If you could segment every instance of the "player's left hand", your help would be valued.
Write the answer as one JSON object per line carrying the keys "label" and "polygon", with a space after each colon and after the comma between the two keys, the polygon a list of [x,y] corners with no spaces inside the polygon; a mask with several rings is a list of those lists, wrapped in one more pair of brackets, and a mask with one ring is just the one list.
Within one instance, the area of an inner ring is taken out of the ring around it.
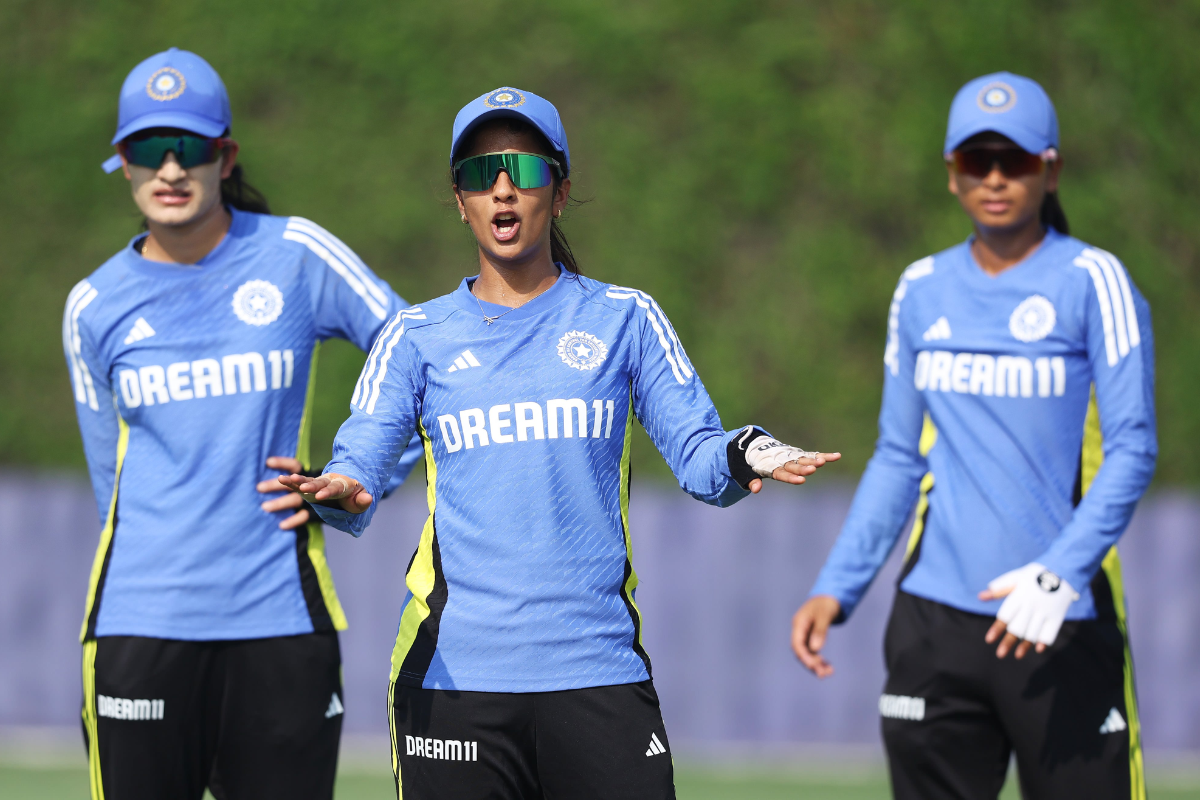
{"label": "player's left hand", "polygon": [[[288,492],[283,496],[265,501],[260,505],[264,511],[271,512],[298,508],[296,512],[279,523],[279,528],[283,530],[291,530],[308,522],[311,514],[303,505],[304,501],[301,495],[292,492],[277,479],[260,481],[256,486],[257,491],[264,494]],[[303,466],[296,458],[275,456],[267,459],[266,464],[269,468],[280,470],[285,476],[300,472]]]}
{"label": "player's left hand", "polygon": [[[758,436],[746,446],[746,461],[754,472],[763,478],[769,477],[777,481],[796,485],[803,484],[808,476],[827,463],[839,460],[842,454],[833,453],[808,452],[786,444],[768,436]],[[748,487],[752,493],[759,493],[763,486],[762,478],[755,478],[749,482]]]}
{"label": "player's left hand", "polygon": [[978,595],[984,601],[1006,598],[985,637],[987,644],[995,643],[1004,633],[996,652],[997,657],[1003,659],[1016,644],[1015,658],[1022,659],[1033,646],[1039,654],[1044,652],[1056,639],[1070,604],[1081,597],[1069,583],[1039,563],[1035,562],[1001,575],[988,584],[988,589]]}

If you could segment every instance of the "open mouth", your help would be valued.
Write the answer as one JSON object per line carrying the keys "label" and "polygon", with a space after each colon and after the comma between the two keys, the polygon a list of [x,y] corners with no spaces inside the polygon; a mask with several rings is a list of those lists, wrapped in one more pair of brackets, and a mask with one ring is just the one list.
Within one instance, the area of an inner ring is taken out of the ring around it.
{"label": "open mouth", "polygon": [[179,206],[186,205],[192,197],[192,193],[181,189],[163,189],[155,192],[154,197],[160,204],[168,206]]}
{"label": "open mouth", "polygon": [[519,218],[513,211],[502,211],[495,214],[492,220],[492,228],[494,237],[499,241],[509,241],[516,237],[520,224]]}

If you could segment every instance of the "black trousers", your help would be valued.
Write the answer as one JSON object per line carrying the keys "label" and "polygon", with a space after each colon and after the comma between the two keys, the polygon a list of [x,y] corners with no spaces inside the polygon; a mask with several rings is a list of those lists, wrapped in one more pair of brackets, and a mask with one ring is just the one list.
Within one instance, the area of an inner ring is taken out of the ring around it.
{"label": "black trousers", "polygon": [[94,798],[109,800],[200,800],[207,786],[218,800],[332,798],[343,712],[337,633],[316,633],[307,635],[232,641],[199,642],[125,636],[102,637],[85,642],[83,724]]}
{"label": "black trousers", "polygon": [[399,797],[405,800],[636,800],[675,800],[672,757],[652,680],[640,683],[537,693],[464,692],[415,688],[392,684],[390,694],[393,765]]}
{"label": "black trousers", "polygon": [[983,637],[995,618],[962,611],[898,591],[886,634],[885,653],[888,675],[880,710],[894,796],[900,800],[994,800],[1002,788],[1011,754],[1015,753],[1022,794],[1026,800],[1063,800],[1069,798],[1128,800],[1145,797],[1132,666],[1124,634],[1116,620],[1066,621],[1055,644],[1042,654],[1032,651],[1022,659],[998,659]]}

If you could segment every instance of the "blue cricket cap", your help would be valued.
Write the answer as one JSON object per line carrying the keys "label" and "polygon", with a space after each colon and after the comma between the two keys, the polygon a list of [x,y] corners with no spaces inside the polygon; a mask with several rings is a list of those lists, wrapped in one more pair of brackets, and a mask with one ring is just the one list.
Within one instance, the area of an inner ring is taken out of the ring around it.
{"label": "blue cricket cap", "polygon": [[1028,152],[1038,154],[1051,147],[1057,147],[1059,137],[1057,116],[1053,104],[1044,89],[1032,79],[1006,72],[998,72],[974,79],[960,89],[951,105],[943,154],[948,155],[967,139],[979,133],[988,131],[1000,133],[1012,140]]}
{"label": "blue cricket cap", "polygon": [[459,111],[454,121],[450,161],[453,166],[457,149],[464,138],[476,127],[487,120],[502,117],[520,118],[534,125],[549,141],[552,147],[561,154],[566,172],[570,172],[570,158],[566,134],[559,114],[554,105],[540,96],[510,87],[502,87],[477,98],[466,105]]}
{"label": "blue cricket cap", "polygon": [[[216,71],[201,56],[173,47],[168,50],[154,55],[134,67],[123,83],[120,96],[117,130],[111,143],[116,144],[132,134],[145,129],[161,127],[180,128],[208,137],[219,137],[231,128],[231,110],[226,88]],[[102,165],[106,172],[112,172],[121,167],[119,156],[113,156]]]}

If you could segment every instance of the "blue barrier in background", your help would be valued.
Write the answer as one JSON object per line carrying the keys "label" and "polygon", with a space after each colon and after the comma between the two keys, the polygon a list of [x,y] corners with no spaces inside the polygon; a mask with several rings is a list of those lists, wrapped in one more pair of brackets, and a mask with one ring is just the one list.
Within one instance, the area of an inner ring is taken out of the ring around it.
{"label": "blue barrier in background", "polygon": [[[896,552],[853,619],[833,632],[827,651],[838,672],[825,682],[814,679],[795,662],[789,647],[790,619],[809,589],[847,511],[851,489],[828,484],[789,490],[776,486],[727,510],[706,507],[669,486],[635,485],[631,513],[635,566],[642,580],[637,599],[646,619],[644,635],[669,731],[676,746],[763,748],[810,743],[873,744],[878,742],[877,700],[883,682],[882,635],[899,567]],[[76,475],[4,475],[0,480],[0,726],[78,726],[80,696],[78,631],[99,528],[89,485]],[[1130,603],[1131,628],[1147,748],[1160,751],[1200,751],[1200,497],[1166,491],[1144,500],[1121,546]],[[327,530],[329,559],[351,628],[342,635],[347,732],[386,735],[386,685],[389,659],[404,593],[403,577],[426,514],[424,490],[411,486],[385,502],[362,540]]]}

